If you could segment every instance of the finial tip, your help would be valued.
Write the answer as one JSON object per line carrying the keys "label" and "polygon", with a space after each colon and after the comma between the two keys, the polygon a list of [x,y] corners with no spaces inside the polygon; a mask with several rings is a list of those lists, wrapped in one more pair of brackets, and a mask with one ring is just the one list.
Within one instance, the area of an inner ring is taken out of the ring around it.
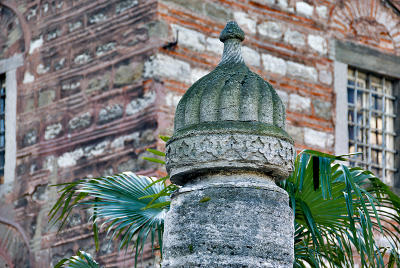
{"label": "finial tip", "polygon": [[225,40],[232,39],[237,39],[241,41],[243,41],[245,36],[244,32],[238,25],[235,21],[229,21],[221,33],[219,37],[219,38],[223,43]]}

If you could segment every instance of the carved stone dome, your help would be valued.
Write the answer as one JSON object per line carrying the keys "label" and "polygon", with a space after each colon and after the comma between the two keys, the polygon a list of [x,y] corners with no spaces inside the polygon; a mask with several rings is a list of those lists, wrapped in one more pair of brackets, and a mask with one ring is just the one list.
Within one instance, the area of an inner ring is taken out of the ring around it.
{"label": "carved stone dome", "polygon": [[293,141],[285,131],[285,108],[281,100],[271,85],[249,69],[244,63],[241,53],[241,42],[244,38],[244,33],[235,22],[229,22],[221,33],[220,39],[224,44],[224,51],[219,65],[210,73],[193,84],[184,95],[177,106],[175,117],[175,127],[173,137],[167,142],[166,151],[166,167],[172,182],[181,186],[206,172],[234,172],[249,171],[266,174],[277,181],[287,178],[293,169],[295,151],[293,145]]}
{"label": "carved stone dome", "polygon": [[177,106],[175,117],[174,135],[184,134],[185,132],[196,129],[220,128],[221,130],[226,127],[233,128],[246,129],[249,127],[260,134],[274,135],[288,137],[285,131],[285,109],[284,105],[272,86],[257,74],[253,72],[245,65],[241,53],[241,46],[240,42],[244,39],[244,33],[235,22],[229,22],[221,33],[220,39],[224,44],[224,51],[220,64],[210,73],[206,75],[192,85],[184,95]]}

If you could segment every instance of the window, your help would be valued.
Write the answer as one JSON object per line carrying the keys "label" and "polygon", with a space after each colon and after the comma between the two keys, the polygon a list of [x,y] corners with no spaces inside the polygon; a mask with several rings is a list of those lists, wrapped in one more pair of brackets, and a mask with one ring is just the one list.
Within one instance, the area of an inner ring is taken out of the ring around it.
{"label": "window", "polygon": [[4,177],[5,157],[5,101],[6,87],[5,89],[6,84],[5,79],[5,75],[3,74],[1,75],[0,76],[0,184],[4,184]]}
{"label": "window", "polygon": [[390,78],[363,71],[356,68],[348,67],[347,81],[348,131],[348,141],[350,153],[358,152],[362,153],[351,158],[350,164],[363,167],[371,171],[386,182],[393,182],[395,171],[395,138],[396,134],[394,128],[396,116],[394,109],[396,99],[394,95],[394,81]]}

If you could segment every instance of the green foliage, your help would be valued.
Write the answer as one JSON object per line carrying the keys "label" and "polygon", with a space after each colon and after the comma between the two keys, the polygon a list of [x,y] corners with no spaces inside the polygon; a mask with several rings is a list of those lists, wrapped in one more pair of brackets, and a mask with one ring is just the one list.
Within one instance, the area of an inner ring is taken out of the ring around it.
{"label": "green foliage", "polygon": [[[363,267],[400,267],[399,249],[400,245],[400,198],[393,193],[388,186],[383,183],[370,172],[359,168],[350,168],[337,161],[347,161],[346,156],[336,156],[306,149],[296,157],[294,171],[288,179],[278,184],[289,193],[289,201],[294,213],[295,239],[295,258],[294,267],[354,267],[354,251],[360,256]],[[102,220],[112,238],[121,236],[120,248],[127,247],[132,243],[136,249],[136,261],[150,233],[153,250],[156,237],[161,251],[164,218],[170,204],[170,195],[180,187],[167,183],[169,176],[158,179],[153,179],[128,172],[103,178],[87,179],[64,184],[59,198],[50,213],[50,218],[55,222],[59,222],[63,225],[73,207],[93,208],[93,227],[96,247],[98,247],[97,221]],[[152,149],[147,150],[156,156],[144,159],[157,163],[165,164],[164,160],[157,157],[165,157],[165,153]],[[380,247],[376,242],[377,233],[383,236],[390,242],[390,247]],[[162,137],[164,141],[168,141],[169,137]],[[206,197],[199,202],[207,202]]]}
{"label": "green foliage", "polygon": [[[385,254],[394,263],[400,264],[397,251],[400,247],[400,240],[398,227],[400,223],[399,210],[399,198],[383,183],[370,172],[357,168],[349,168],[345,165],[336,163],[334,161],[344,161],[344,158],[309,150],[305,150],[298,155],[295,162],[295,170],[288,179],[279,184],[288,192],[291,206],[295,215],[295,267],[305,267],[305,263],[314,267],[354,267],[354,251],[358,252],[363,267],[385,267],[384,260]],[[388,239],[392,246],[388,248],[380,248],[376,241],[376,234],[380,234]]]}
{"label": "green foliage", "polygon": [[96,261],[95,261],[91,255],[83,251],[78,251],[75,256],[73,256],[69,258],[65,258],[56,264],[55,268],[67,267],[70,268],[100,268],[100,267]]}
{"label": "green foliage", "polygon": [[[126,172],[116,175],[99,178],[85,179],[58,185],[63,187],[60,191],[61,195],[49,213],[50,217],[50,221],[61,223],[60,229],[63,226],[73,208],[78,207],[85,209],[93,209],[93,216],[92,214],[94,238],[98,249],[98,232],[97,223],[101,221],[111,239],[120,238],[119,249],[127,248],[132,244],[136,250],[135,259],[136,264],[138,256],[142,251],[144,245],[150,235],[152,247],[155,248],[155,241],[157,240],[161,251],[162,249],[162,239],[165,213],[169,210],[170,198],[168,194],[159,194],[165,190],[164,184],[155,182],[151,178],[137,175],[131,172]],[[153,200],[152,196],[158,196]],[[150,205],[149,197],[152,201]]]}

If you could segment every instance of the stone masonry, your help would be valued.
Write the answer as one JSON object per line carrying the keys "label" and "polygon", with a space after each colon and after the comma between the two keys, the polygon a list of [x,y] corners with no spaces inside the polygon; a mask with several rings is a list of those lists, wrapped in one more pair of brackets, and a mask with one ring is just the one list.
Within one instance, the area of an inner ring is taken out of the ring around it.
{"label": "stone masonry", "polygon": [[224,44],[223,54],[220,62],[214,70],[193,84],[183,96],[176,109],[173,136],[167,143],[166,154],[166,166],[172,182],[183,187],[172,195],[171,208],[165,219],[164,246],[162,267],[291,267],[294,259],[294,238],[293,213],[288,203],[288,194],[274,183],[288,177],[293,170],[295,153],[292,140],[284,130],[286,118],[284,104],[270,84],[254,73],[246,66],[242,57],[241,44],[245,35],[235,21],[227,23],[219,38]]}
{"label": "stone masonry", "polygon": [[[143,160],[148,147],[163,149],[164,144],[157,139],[157,134],[172,135],[175,109],[181,97],[192,84],[215,68],[219,61],[224,46],[217,38],[228,20],[235,20],[247,35],[242,45],[244,60],[251,70],[259,75],[273,86],[286,108],[288,134],[294,138],[296,150],[310,148],[334,153],[336,120],[334,82],[335,40],[362,45],[391,56],[400,56],[400,28],[399,5],[397,1],[329,0],[99,0],[0,0],[0,70],[13,66],[8,59],[21,56],[24,64],[16,69],[16,137],[7,138],[16,140],[16,167],[9,185],[0,185],[0,218],[10,221],[20,235],[15,245],[0,251],[12,264],[21,259],[20,252],[14,250],[22,245],[30,249],[29,267],[49,267],[61,258],[69,256],[79,248],[94,253],[94,247],[86,215],[80,211],[73,212],[70,221],[60,234],[47,224],[47,214],[57,195],[56,190],[50,185],[88,176],[100,176],[130,169],[146,175],[163,175],[166,171]],[[114,243],[102,247],[96,258],[107,267],[130,267],[133,261],[131,255],[116,251]],[[153,263],[151,250],[146,247],[141,266],[145,267]],[[0,227],[0,245],[9,228]]]}

